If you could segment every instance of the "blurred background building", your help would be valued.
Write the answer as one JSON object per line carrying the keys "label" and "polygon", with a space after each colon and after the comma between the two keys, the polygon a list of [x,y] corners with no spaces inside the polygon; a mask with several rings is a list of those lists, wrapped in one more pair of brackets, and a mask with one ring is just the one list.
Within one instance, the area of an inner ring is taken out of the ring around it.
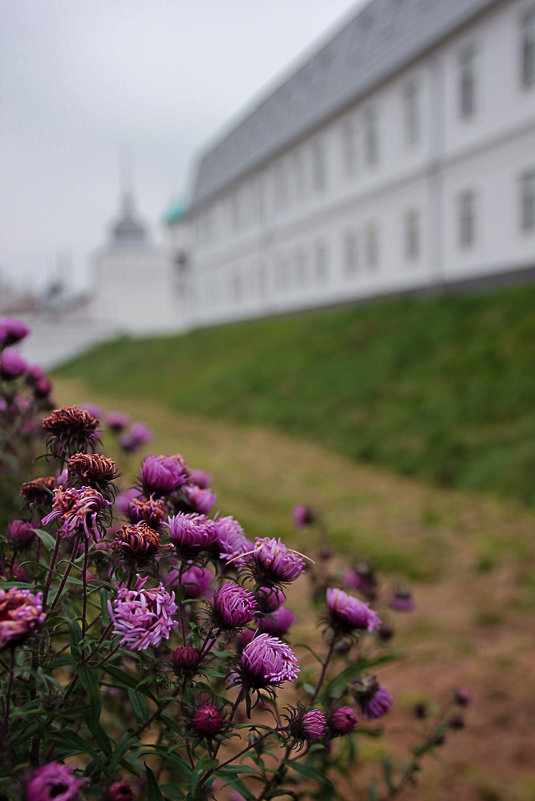
{"label": "blurred background building", "polygon": [[189,216],[191,235],[188,317],[184,324],[195,326],[361,299],[392,292],[426,290],[484,281],[528,278],[535,267],[535,2],[525,0],[374,0],[204,154],[198,165]]}

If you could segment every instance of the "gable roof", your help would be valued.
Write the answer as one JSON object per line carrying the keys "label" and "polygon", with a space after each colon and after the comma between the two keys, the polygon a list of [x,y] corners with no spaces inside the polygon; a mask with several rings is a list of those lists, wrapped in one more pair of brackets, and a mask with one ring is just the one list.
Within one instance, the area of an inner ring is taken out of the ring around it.
{"label": "gable roof", "polygon": [[192,202],[194,208],[286,148],[364,95],[459,28],[480,12],[501,0],[373,0],[288,79],[253,109],[216,145],[201,158],[197,169]]}

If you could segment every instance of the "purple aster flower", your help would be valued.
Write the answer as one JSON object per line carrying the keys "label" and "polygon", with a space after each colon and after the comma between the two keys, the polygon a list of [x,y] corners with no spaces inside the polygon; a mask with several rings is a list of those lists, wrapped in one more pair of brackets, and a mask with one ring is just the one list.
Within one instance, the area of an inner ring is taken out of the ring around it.
{"label": "purple aster flower", "polygon": [[170,537],[176,548],[178,553],[182,555],[187,554],[194,554],[206,549],[213,543],[215,537],[214,522],[204,515],[194,513],[186,514],[179,512],[174,517],[170,517],[167,524],[170,530]]}
{"label": "purple aster flower", "polygon": [[144,491],[147,496],[153,493],[158,494],[167,494],[181,486],[186,482],[187,478],[184,464],[182,460],[176,456],[172,455],[163,456],[148,456],[140,467],[140,478]]}
{"label": "purple aster flower", "polygon": [[465,707],[471,703],[473,698],[472,693],[468,688],[462,687],[456,690],[454,694],[454,701],[459,705]]}
{"label": "purple aster flower", "polygon": [[232,564],[239,569],[242,567],[246,560],[239,557],[248,553],[252,550],[252,544],[245,536],[242,526],[232,516],[220,517],[214,521],[215,541],[215,545],[219,552],[219,558],[226,561],[232,560]]}
{"label": "purple aster flower", "polygon": [[130,429],[130,434],[134,439],[140,446],[149,442],[154,438],[154,434],[151,428],[141,422],[134,422]]}
{"label": "purple aster flower", "polygon": [[283,591],[278,585],[267,587],[257,587],[255,590],[255,595],[259,611],[265,613],[272,613],[281,606],[287,600]]}
{"label": "purple aster flower", "polygon": [[208,489],[202,489],[196,486],[187,486],[185,490],[188,501],[196,512],[204,514],[209,514],[215,503],[218,495],[213,493]]}
{"label": "purple aster flower", "polygon": [[192,565],[181,573],[175,568],[169,571],[164,578],[166,586],[174,587],[179,584],[184,587],[184,598],[193,600],[208,594],[212,583],[213,577],[209,570],[196,565]]}
{"label": "purple aster flower", "polygon": [[303,504],[295,505],[292,511],[292,515],[294,526],[297,528],[302,528],[313,523],[315,519],[314,513],[312,511],[309,507]]}
{"label": "purple aster flower", "polygon": [[258,622],[259,630],[280,636],[285,634],[296,621],[298,619],[291,610],[283,606],[262,617]]}
{"label": "purple aster flower", "polygon": [[298,553],[287,548],[280,539],[270,538],[256,538],[254,551],[252,555],[255,576],[268,583],[291,582],[298,578],[305,569],[305,561]]}
{"label": "purple aster flower", "polygon": [[[125,516],[127,515],[129,503],[135,498],[139,497],[141,494],[139,490],[135,488],[132,488],[125,490],[118,495],[115,502],[117,509],[121,515]],[[58,483],[62,483],[59,480],[58,478]]]}
{"label": "purple aster flower", "polygon": [[178,621],[174,620],[173,616],[177,611],[174,593],[169,594],[160,582],[157,588],[143,589],[148,577],[142,579],[137,573],[137,580],[135,585],[131,590],[124,586],[119,587],[117,598],[112,602],[108,600],[108,609],[114,626],[113,633],[121,637],[120,644],[137,651],[146,650],[150,645],[157,647],[163,639],[168,639],[172,628],[178,625]]}
{"label": "purple aster flower", "polygon": [[198,487],[202,489],[207,489],[211,486],[213,478],[210,474],[202,470],[196,469],[192,469],[190,472],[190,480]]}
{"label": "purple aster flower", "polygon": [[39,364],[35,364],[30,366],[27,374],[26,379],[28,383],[34,383],[39,380],[46,377],[46,372],[43,367]]}
{"label": "purple aster flower", "polygon": [[33,388],[34,395],[36,399],[43,399],[48,397],[52,391],[53,385],[51,381],[48,377],[43,377],[45,378],[40,379],[34,383]]}
{"label": "purple aster flower", "polygon": [[358,716],[352,707],[348,706],[343,706],[336,709],[330,714],[329,721],[331,730],[334,734],[341,735],[351,734],[359,724]]}
{"label": "purple aster flower", "polygon": [[241,675],[244,682],[254,687],[259,688],[275,685],[285,681],[292,681],[296,679],[299,673],[299,667],[297,659],[290,647],[281,640],[266,633],[262,633],[253,638],[243,649],[240,660]]}
{"label": "purple aster flower", "polygon": [[119,780],[110,785],[106,790],[104,798],[104,801],[133,801],[134,797],[135,797],[134,792],[130,784],[124,780]]}
{"label": "purple aster flower", "polygon": [[127,428],[130,423],[130,418],[127,414],[120,411],[111,411],[105,416],[105,421],[110,430],[118,433],[122,431]]}
{"label": "purple aster flower", "polygon": [[10,645],[18,644],[22,641],[40,624],[44,621],[46,616],[42,609],[42,592],[34,593],[26,589],[19,589],[12,587],[6,590],[0,587],[0,649]]}
{"label": "purple aster flower", "polygon": [[97,523],[99,513],[113,504],[106,500],[98,490],[88,487],[64,489],[60,486],[54,490],[55,498],[52,507],[52,511],[41,520],[42,524],[46,525],[58,517],[60,523],[59,532],[62,536],[71,537],[78,529],[83,528],[84,533],[95,542],[102,538]]}
{"label": "purple aster flower", "polygon": [[376,612],[370,609],[368,604],[356,599],[339,589],[331,588],[327,590],[327,605],[330,617],[330,623],[334,629],[343,633],[348,633],[355,629],[372,631],[377,629],[381,626],[381,621]]}
{"label": "purple aster flower", "polygon": [[364,716],[368,721],[382,717],[388,712],[394,700],[392,695],[383,687],[379,684],[374,676],[365,676],[351,684],[356,699]]}
{"label": "purple aster flower", "polygon": [[171,654],[171,661],[174,673],[180,677],[190,678],[195,674],[200,663],[200,652],[197,648],[190,646],[183,646],[174,650]]}
{"label": "purple aster flower", "polygon": [[0,346],[9,346],[25,338],[30,334],[31,330],[27,325],[18,319],[7,317],[0,317]]}
{"label": "purple aster flower", "polygon": [[198,735],[209,737],[213,736],[221,730],[223,723],[223,717],[218,707],[213,702],[207,702],[196,708],[192,719],[193,727]]}
{"label": "purple aster flower", "polygon": [[354,564],[353,568],[346,571],[344,575],[344,582],[345,586],[362,594],[370,601],[376,601],[378,585],[377,578],[373,567],[369,561],[364,559],[360,559]]}
{"label": "purple aster flower", "polygon": [[93,417],[99,419],[103,417],[104,412],[103,408],[99,405],[91,402],[87,402],[79,405],[79,408],[89,413]]}
{"label": "purple aster flower", "polygon": [[299,746],[305,743],[321,739],[327,733],[327,722],[324,714],[319,708],[313,708],[306,711],[300,708],[292,716],[289,721],[289,731],[295,746]]}
{"label": "purple aster flower", "polygon": [[403,587],[398,587],[393,592],[389,602],[390,608],[396,611],[409,612],[413,610],[415,606],[413,597],[410,591]]}
{"label": "purple aster flower", "polygon": [[52,762],[38,769],[25,787],[26,801],[74,801],[78,796],[82,781],[72,775],[73,767],[60,764],[56,762]]}
{"label": "purple aster flower", "polygon": [[0,356],[0,375],[7,380],[13,380],[23,375],[28,369],[28,364],[24,358],[15,350],[4,350]]}
{"label": "purple aster flower", "polygon": [[35,534],[34,527],[31,522],[18,519],[16,519],[9,524],[9,538],[14,547],[21,548],[28,546],[35,538]]}
{"label": "purple aster flower", "polygon": [[214,597],[212,602],[213,604],[212,613],[214,621],[221,629],[227,629],[240,628],[252,621],[257,610],[256,601],[252,593],[234,582],[227,582],[221,588]]}

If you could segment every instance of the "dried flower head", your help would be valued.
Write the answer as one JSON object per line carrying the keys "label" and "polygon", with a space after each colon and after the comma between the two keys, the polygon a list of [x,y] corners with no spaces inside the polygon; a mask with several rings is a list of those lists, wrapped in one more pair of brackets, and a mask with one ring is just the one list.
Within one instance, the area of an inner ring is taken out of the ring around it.
{"label": "dried flower head", "polygon": [[111,459],[101,454],[93,454],[77,453],[70,457],[67,463],[69,479],[75,478],[80,480],[82,484],[104,491],[108,486],[118,475],[115,462]]}
{"label": "dried flower head", "polygon": [[115,537],[110,546],[114,553],[114,556],[119,557],[124,560],[133,565],[143,565],[155,557],[163,548],[172,547],[171,545],[160,545],[160,534],[148,525],[145,521],[134,524],[125,524],[115,533]]}
{"label": "dried flower head", "polygon": [[242,681],[254,688],[261,688],[276,685],[284,681],[292,681],[296,679],[299,673],[299,667],[297,659],[290,647],[281,640],[266,633],[262,633],[253,638],[243,649],[240,660],[240,669]]}
{"label": "dried flower head", "polygon": [[357,630],[365,630],[372,631],[380,627],[381,621],[376,612],[370,609],[369,605],[351,596],[339,589],[329,588],[327,592],[327,605],[329,613],[330,624],[335,631],[344,634]]}
{"label": "dried flower head", "polygon": [[231,581],[224,584],[216,594],[213,599],[212,615],[215,623],[219,628],[226,630],[243,627],[253,620],[257,609],[256,602],[253,594],[236,583]]}
{"label": "dried flower head", "polygon": [[221,712],[217,706],[211,702],[206,702],[196,708],[192,720],[193,727],[197,734],[207,737],[211,737],[218,733],[221,729],[223,724],[223,717]]}
{"label": "dried flower head", "polygon": [[108,600],[108,609],[114,626],[113,633],[121,636],[120,644],[137,651],[146,650],[150,645],[157,647],[163,639],[168,639],[171,631],[178,623],[173,617],[177,611],[174,593],[169,594],[161,584],[156,588],[144,589],[147,578],[141,578],[138,573],[135,586],[131,589],[125,586],[119,587],[117,598],[112,602]]}
{"label": "dried flower head", "polygon": [[50,506],[53,498],[53,492],[56,486],[56,478],[51,475],[46,477],[40,477],[22,484],[20,492],[21,497],[30,504],[37,504]]}
{"label": "dried flower head", "polygon": [[252,554],[253,566],[253,572],[258,582],[264,584],[282,583],[291,582],[298,578],[305,569],[305,561],[300,554],[290,549],[278,538],[256,538],[254,550]]}
{"label": "dried flower head", "polygon": [[148,499],[141,496],[130,499],[126,509],[126,517],[133,523],[144,521],[156,529],[162,522],[165,515],[165,504],[163,500],[159,499],[154,499],[152,496]]}
{"label": "dried flower head", "polygon": [[101,512],[111,507],[111,502],[105,499],[98,490],[88,487],[64,489],[60,486],[54,490],[54,500],[51,512],[42,519],[42,524],[47,525],[54,519],[59,519],[59,533],[65,537],[70,537],[79,530],[83,530],[87,538],[96,542],[101,539],[102,533],[99,529],[98,522],[98,517]]}
{"label": "dried flower head", "polygon": [[72,775],[73,767],[60,764],[56,762],[52,762],[38,769],[27,784],[25,790],[27,801],[73,801],[78,798],[79,791],[82,784],[81,780]]}
{"label": "dried flower head", "polygon": [[359,723],[358,716],[352,707],[348,706],[343,706],[332,711],[329,717],[329,725],[332,733],[336,735],[344,735],[352,733],[355,730]]}
{"label": "dried flower head", "polygon": [[85,410],[80,409],[75,406],[55,410],[43,420],[42,427],[47,437],[47,447],[51,453],[60,457],[87,451],[93,451],[98,441],[96,430],[99,424],[99,419],[94,417]]}
{"label": "dried flower head", "polygon": [[0,650],[9,645],[16,645],[23,641],[46,617],[42,609],[42,593],[33,593],[26,589],[19,589],[12,587],[6,590],[0,587]]}

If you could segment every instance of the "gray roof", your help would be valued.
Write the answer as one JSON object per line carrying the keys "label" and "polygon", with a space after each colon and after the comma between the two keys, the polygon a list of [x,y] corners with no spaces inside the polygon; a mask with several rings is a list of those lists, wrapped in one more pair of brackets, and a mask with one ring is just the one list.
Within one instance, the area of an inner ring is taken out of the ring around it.
{"label": "gray roof", "polygon": [[198,166],[193,194],[193,209],[220,191],[284,150],[367,93],[452,33],[480,12],[497,3],[511,0],[373,0],[288,79],[262,101],[215,146],[202,157]]}

